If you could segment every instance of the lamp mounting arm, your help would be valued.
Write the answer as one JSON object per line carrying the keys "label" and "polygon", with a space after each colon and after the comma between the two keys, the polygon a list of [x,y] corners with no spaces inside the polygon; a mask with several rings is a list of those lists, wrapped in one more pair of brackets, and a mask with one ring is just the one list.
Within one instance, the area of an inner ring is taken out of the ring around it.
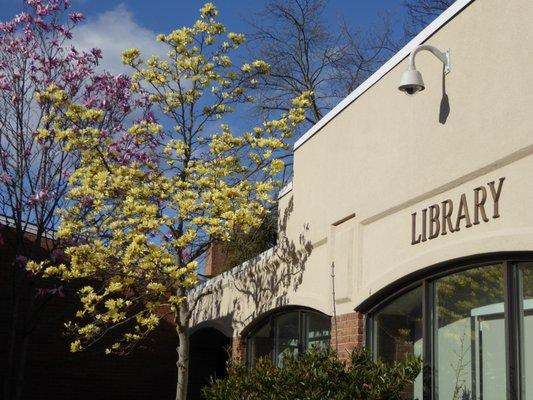
{"label": "lamp mounting arm", "polygon": [[429,45],[419,45],[412,51],[409,57],[409,63],[408,70],[416,70],[415,61],[415,57],[418,52],[423,51],[429,51],[441,61],[444,65],[444,70],[445,74],[449,74],[451,70],[450,59],[450,54],[449,50],[445,52],[441,52],[440,50],[433,46]]}

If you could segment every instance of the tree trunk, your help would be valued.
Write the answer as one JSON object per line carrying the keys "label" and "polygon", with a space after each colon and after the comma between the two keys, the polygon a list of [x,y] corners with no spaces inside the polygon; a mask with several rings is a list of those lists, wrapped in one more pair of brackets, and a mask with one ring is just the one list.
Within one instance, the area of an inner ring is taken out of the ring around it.
{"label": "tree trunk", "polygon": [[175,400],[187,400],[188,375],[189,373],[189,350],[190,348],[188,327],[178,326],[177,330],[179,342],[177,348],[178,359],[176,364],[177,366],[177,383]]}

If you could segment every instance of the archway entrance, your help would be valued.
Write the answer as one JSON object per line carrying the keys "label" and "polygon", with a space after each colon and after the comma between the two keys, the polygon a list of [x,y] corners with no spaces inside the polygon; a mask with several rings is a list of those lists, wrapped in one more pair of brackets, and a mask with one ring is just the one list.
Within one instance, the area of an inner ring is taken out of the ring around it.
{"label": "archway entrance", "polygon": [[209,383],[211,377],[220,378],[226,376],[226,364],[229,356],[227,351],[231,343],[230,339],[216,329],[208,327],[199,330],[193,333],[190,338],[190,360],[188,394],[189,400],[202,400],[201,391],[202,387]]}

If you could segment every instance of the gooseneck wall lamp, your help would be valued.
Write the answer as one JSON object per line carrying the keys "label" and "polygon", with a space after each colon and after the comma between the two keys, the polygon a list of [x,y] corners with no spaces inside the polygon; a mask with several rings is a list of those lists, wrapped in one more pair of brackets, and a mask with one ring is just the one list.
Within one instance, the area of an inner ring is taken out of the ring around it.
{"label": "gooseneck wall lamp", "polygon": [[424,90],[425,86],[420,72],[416,69],[415,62],[416,54],[421,51],[429,51],[441,61],[444,65],[444,73],[447,74],[451,71],[450,66],[450,51],[442,52],[435,47],[430,45],[419,45],[410,53],[408,64],[408,68],[402,75],[400,83],[399,90],[409,95],[412,95],[420,91]]}

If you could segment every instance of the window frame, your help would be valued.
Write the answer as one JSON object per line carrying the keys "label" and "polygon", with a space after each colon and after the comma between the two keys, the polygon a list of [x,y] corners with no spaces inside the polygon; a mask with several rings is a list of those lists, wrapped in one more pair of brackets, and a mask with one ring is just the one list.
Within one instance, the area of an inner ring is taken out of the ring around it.
{"label": "window frame", "polygon": [[365,314],[365,344],[375,358],[374,339],[374,317],[376,313],[395,300],[417,287],[422,286],[423,356],[422,380],[423,384],[423,400],[431,400],[438,399],[435,389],[434,361],[436,348],[435,337],[435,282],[440,278],[471,269],[498,264],[502,265],[504,292],[505,353],[506,367],[506,400],[520,400],[524,399],[522,354],[523,342],[520,312],[521,308],[521,286],[519,271],[521,263],[533,262],[533,252],[504,252],[471,257],[466,257],[456,260],[438,264],[409,275],[392,284],[369,298],[355,310]]}
{"label": "window frame", "polygon": [[253,360],[251,348],[254,340],[254,334],[266,325],[269,325],[269,330],[272,341],[272,351],[269,359],[277,366],[279,354],[279,348],[278,335],[279,326],[276,322],[280,316],[292,313],[298,313],[298,354],[305,352],[308,348],[308,340],[307,336],[309,328],[309,320],[308,316],[312,314],[328,319],[330,323],[330,333],[329,337],[331,341],[331,316],[314,309],[303,307],[286,307],[288,308],[277,309],[262,317],[252,324],[244,335],[245,341],[245,358],[247,368],[251,368],[257,360]]}

